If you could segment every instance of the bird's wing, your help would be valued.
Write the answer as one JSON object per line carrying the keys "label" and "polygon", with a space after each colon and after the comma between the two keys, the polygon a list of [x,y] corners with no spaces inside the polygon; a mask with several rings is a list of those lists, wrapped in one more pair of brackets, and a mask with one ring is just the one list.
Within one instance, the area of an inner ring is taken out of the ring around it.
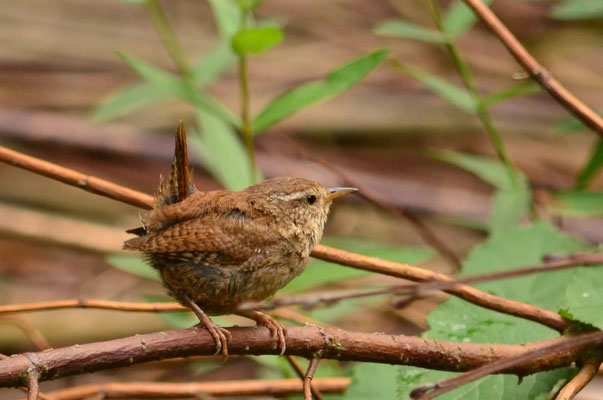
{"label": "bird's wing", "polygon": [[278,239],[272,230],[268,229],[264,224],[257,224],[250,221],[242,221],[235,216],[225,217],[218,220],[203,217],[182,222],[172,225],[156,233],[126,241],[124,245],[125,249],[141,251],[150,254],[200,263],[227,265],[239,265],[263,252]]}

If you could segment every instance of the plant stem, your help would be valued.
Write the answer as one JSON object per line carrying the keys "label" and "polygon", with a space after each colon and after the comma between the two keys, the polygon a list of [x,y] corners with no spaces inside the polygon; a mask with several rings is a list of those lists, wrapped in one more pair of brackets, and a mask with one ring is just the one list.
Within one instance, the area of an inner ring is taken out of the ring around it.
{"label": "plant stem", "polygon": [[[239,57],[239,78],[241,101],[241,120],[242,124],[241,131],[241,135],[249,156],[251,176],[255,182],[256,178],[255,155],[253,131],[250,115],[249,79],[248,76],[248,55],[243,52]],[[248,16],[247,11],[243,9],[242,12],[242,22],[241,29],[246,29]]]}
{"label": "plant stem", "polygon": [[239,58],[239,78],[241,93],[241,114],[242,126],[241,135],[246,147],[251,163],[251,167],[255,170],[254,144],[252,128],[250,117],[249,81],[248,80],[248,54],[241,54]]}
{"label": "plant stem", "polygon": [[189,76],[190,67],[185,53],[178,39],[163,10],[157,0],[146,0],[144,5],[151,19],[153,24],[159,35],[169,55],[178,69],[180,73],[185,79]]}
{"label": "plant stem", "polygon": [[[519,179],[516,168],[509,156],[505,147],[504,142],[499,132],[496,128],[490,115],[488,107],[483,98],[476,84],[472,73],[467,63],[461,54],[454,40],[450,39],[445,45],[466,88],[474,98],[476,102],[476,112],[479,119],[483,125],[495,149],[497,156],[504,166],[514,187],[519,188]],[[441,15],[439,7],[438,0],[428,0],[430,10],[434,23],[440,32],[447,33],[443,30]]]}

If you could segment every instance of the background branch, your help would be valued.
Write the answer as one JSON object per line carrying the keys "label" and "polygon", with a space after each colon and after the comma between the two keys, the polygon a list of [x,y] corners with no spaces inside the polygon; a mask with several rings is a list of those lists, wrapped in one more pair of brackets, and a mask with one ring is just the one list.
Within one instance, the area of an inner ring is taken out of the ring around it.
{"label": "background branch", "polygon": [[564,107],[578,118],[586,125],[595,131],[599,136],[603,138],[603,119],[585,104],[576,97],[551,75],[551,73],[539,64],[492,11],[480,0],[463,0],[500,40],[526,72]]}

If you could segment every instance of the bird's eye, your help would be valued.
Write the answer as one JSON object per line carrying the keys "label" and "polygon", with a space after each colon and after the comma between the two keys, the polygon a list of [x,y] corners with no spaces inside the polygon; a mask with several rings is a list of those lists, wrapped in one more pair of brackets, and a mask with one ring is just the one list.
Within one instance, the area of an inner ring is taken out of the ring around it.
{"label": "bird's eye", "polygon": [[316,196],[314,195],[307,195],[306,197],[306,201],[310,204],[314,204],[316,200]]}

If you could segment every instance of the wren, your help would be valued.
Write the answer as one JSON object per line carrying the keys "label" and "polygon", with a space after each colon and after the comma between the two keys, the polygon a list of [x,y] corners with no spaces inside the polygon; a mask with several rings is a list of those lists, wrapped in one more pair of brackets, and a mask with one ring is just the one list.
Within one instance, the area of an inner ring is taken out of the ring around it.
{"label": "wren", "polygon": [[124,242],[124,249],[141,251],[151,266],[158,270],[162,280],[170,295],[194,312],[216,341],[216,354],[228,355],[227,343],[231,337],[229,331],[217,326],[207,315],[239,314],[269,328],[283,355],[285,351],[285,328],[266,314],[255,311],[240,312],[236,309],[242,302],[264,300],[303,272],[313,247],[320,241],[332,202],[336,198],[358,190],[354,188],[327,188],[312,180],[289,177],[273,178],[239,191],[220,190],[203,192],[194,188],[189,168],[184,127],[181,121],[176,134],[176,147],[170,177],[161,181],[152,211],[144,218],[143,227],[127,231],[140,236]]}

